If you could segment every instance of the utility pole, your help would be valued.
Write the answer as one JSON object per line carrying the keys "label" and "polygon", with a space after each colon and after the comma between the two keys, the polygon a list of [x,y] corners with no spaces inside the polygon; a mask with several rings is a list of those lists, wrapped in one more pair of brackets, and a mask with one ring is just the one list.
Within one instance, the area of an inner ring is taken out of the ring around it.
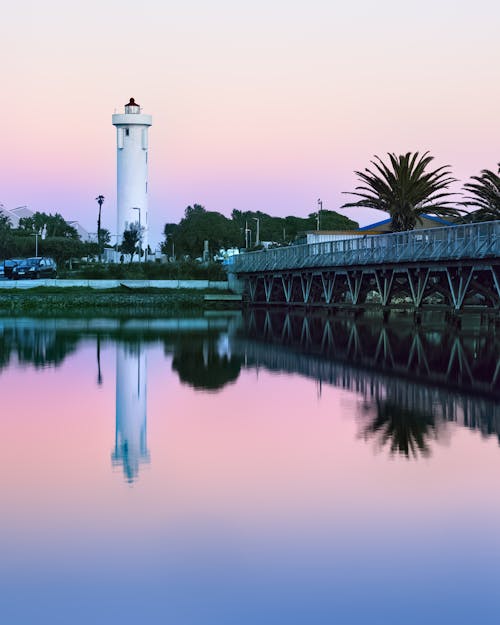
{"label": "utility pole", "polygon": [[98,251],[99,263],[102,259],[101,250],[101,213],[102,205],[105,198],[102,194],[97,196],[99,197],[95,198],[99,206],[98,212],[97,231],[97,237]]}
{"label": "utility pole", "polygon": [[320,199],[317,200],[318,205],[317,220],[317,229],[319,232],[320,228],[320,218],[322,207],[322,200]]}

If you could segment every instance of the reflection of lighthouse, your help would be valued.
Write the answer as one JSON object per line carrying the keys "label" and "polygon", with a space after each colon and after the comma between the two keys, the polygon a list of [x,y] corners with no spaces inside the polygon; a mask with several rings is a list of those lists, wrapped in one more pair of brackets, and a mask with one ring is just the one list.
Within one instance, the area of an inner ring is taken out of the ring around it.
{"label": "reflection of lighthouse", "polygon": [[146,432],[146,422],[147,418],[146,407],[147,377],[146,352],[139,345],[131,346],[124,344],[117,344],[116,379],[116,424],[115,447],[112,457],[113,465],[122,464],[127,481],[131,484],[138,475],[140,463],[149,462],[149,453],[147,449]]}

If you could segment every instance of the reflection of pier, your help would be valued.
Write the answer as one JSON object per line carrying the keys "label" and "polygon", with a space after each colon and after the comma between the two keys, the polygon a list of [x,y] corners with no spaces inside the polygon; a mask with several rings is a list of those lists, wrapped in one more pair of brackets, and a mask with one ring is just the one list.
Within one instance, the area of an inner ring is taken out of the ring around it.
{"label": "reflection of pier", "polygon": [[118,343],[116,357],[116,419],[115,448],[112,455],[112,461],[114,466],[121,464],[128,482],[132,483],[138,475],[140,464],[149,462],[149,453],[147,449],[146,431],[147,415],[147,370],[145,349],[139,344],[135,346]]}
{"label": "reflection of pier", "polygon": [[382,325],[360,325],[348,320],[341,321],[323,316],[306,317],[284,312],[278,314],[263,310],[249,313],[245,338],[234,338],[232,349],[246,360],[247,366],[265,367],[270,370],[294,373],[359,393],[369,401],[389,401],[403,409],[430,415],[480,430],[485,434],[495,433],[500,436],[499,371],[499,345],[489,336],[466,336],[432,332],[422,332],[411,326],[395,330]]}

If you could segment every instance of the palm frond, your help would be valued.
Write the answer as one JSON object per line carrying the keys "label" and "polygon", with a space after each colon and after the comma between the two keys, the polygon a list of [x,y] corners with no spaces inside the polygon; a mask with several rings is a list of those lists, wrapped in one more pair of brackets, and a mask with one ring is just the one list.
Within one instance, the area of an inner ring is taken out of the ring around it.
{"label": "palm frond", "polygon": [[361,183],[353,192],[345,192],[360,198],[356,201],[345,203],[341,208],[356,207],[374,208],[389,213],[393,230],[404,230],[413,229],[417,220],[421,221],[421,215],[427,213],[445,217],[460,217],[460,211],[452,205],[450,199],[454,194],[447,190],[450,184],[455,182],[448,165],[442,166],[432,171],[426,170],[434,158],[427,151],[423,154],[409,152],[399,156],[394,153],[388,153],[390,164],[386,164],[379,156],[375,155],[370,168],[355,173]]}

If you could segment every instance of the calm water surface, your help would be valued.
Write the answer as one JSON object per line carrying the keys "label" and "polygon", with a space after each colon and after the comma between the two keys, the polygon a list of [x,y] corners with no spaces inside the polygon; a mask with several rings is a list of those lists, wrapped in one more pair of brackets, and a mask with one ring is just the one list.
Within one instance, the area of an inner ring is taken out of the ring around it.
{"label": "calm water surface", "polygon": [[499,623],[498,594],[500,583],[500,350],[495,336],[399,326],[390,327],[259,312],[243,321],[236,317],[144,321],[103,319],[0,319],[0,622],[8,624],[54,623],[271,624],[275,625]]}

